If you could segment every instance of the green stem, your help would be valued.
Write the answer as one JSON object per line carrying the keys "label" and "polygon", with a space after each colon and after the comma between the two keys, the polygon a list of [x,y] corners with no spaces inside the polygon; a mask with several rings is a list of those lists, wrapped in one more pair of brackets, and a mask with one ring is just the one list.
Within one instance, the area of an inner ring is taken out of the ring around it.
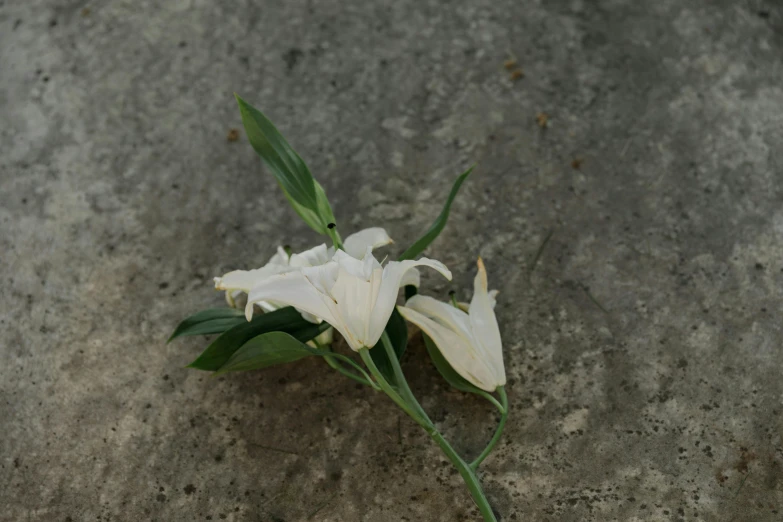
{"label": "green stem", "polygon": [[407,414],[419,423],[426,422],[424,419],[420,419],[419,414],[411,408],[385,379],[370,356],[368,348],[359,349],[359,353],[363,361],[368,368],[382,390]]}
{"label": "green stem", "polygon": [[484,493],[479,480],[474,471],[456,452],[451,446],[433,426],[431,431],[427,430],[432,439],[436,442],[444,453],[458,470],[469,490],[475,503],[483,517],[485,522],[497,522],[497,519]]}
{"label": "green stem", "polygon": [[381,337],[381,340],[395,375],[396,380],[399,387],[408,404],[414,408],[420,416],[430,424],[433,424],[413,394],[405,378],[400,365],[397,354],[386,331],[384,331]]}
{"label": "green stem", "polygon": [[502,406],[501,415],[501,419],[494,435],[482,453],[470,464],[470,468],[475,471],[481,463],[491,452],[501,436],[508,417],[508,401],[506,393],[503,386],[499,386],[497,391],[501,399]]}
{"label": "green stem", "polygon": [[331,228],[327,228],[326,232],[332,241],[335,248],[342,250],[343,246],[341,238],[339,233],[337,230],[336,226],[332,226]]}
{"label": "green stem", "polygon": [[482,390],[480,390],[473,392],[484,398],[496,407],[501,414],[502,415],[507,414],[507,406],[505,407],[499,402],[490,394]]}
{"label": "green stem", "polygon": [[[377,390],[381,389],[372,380],[361,367],[349,358],[345,358],[346,361],[357,369],[363,376],[363,377],[356,374],[347,369],[337,360],[338,354],[333,354],[331,355],[324,355],[323,357],[329,366],[349,378],[362,384],[370,386]],[[312,339],[312,343],[320,350],[331,353],[333,353],[329,345],[324,345],[319,343],[314,339]],[[338,357],[342,360],[343,356]]]}
{"label": "green stem", "polygon": [[375,383],[368,379],[360,376],[352,372],[344,367],[332,356],[323,356],[329,366],[336,370],[345,376],[358,382],[362,384],[370,386],[376,389],[379,389]]}
{"label": "green stem", "polygon": [[[385,331],[381,338],[388,357],[390,359],[397,383],[410,406],[416,411],[417,416],[407,413],[421,425],[428,434],[438,445],[459,472],[467,486],[475,503],[483,517],[485,522],[498,522],[484,493],[479,480],[471,466],[466,462],[460,456],[436,428],[411,391],[392,346],[388,336]],[[385,381],[382,375],[373,373],[376,379]],[[366,358],[372,360],[367,352]],[[369,370],[373,372],[374,364]],[[361,357],[365,358],[364,352]]]}

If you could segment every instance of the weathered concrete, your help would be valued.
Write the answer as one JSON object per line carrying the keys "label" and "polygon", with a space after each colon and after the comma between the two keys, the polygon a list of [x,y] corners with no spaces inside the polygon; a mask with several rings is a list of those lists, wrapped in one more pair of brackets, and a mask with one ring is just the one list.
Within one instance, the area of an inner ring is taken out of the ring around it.
{"label": "weathered concrete", "polygon": [[[487,492],[504,521],[681,520],[770,521],[783,519],[781,320],[783,305],[783,6],[774,0],[558,1],[366,1],[272,2],[140,1],[72,2],[0,0],[0,356],[0,471],[0,521],[446,521],[478,519],[471,499],[436,447],[384,397],[356,387],[315,360],[216,380],[184,367],[205,345],[203,338],[163,344],[179,318],[223,299],[210,289],[210,277],[230,268],[256,266],[284,242],[304,249],[318,239],[297,219],[243,137],[229,143],[227,131],[240,125],[234,90],[270,114],[306,159],[329,194],[345,232],[363,225],[385,225],[401,249],[433,220],[452,178],[471,161],[480,165],[458,199],[448,231],[427,253],[454,268],[459,293],[467,298],[476,255],[485,257],[493,284],[502,289],[498,312],[505,341],[513,412],[504,441],[482,469]],[[461,451],[476,452],[494,427],[494,415],[481,401],[448,390],[425,357],[418,337],[404,363],[419,396]],[[502,63],[513,54],[525,76],[514,82]],[[530,277],[531,261],[549,231],[554,231]],[[430,291],[444,296],[450,287],[432,277]],[[542,130],[534,118],[548,112],[550,125]]]}

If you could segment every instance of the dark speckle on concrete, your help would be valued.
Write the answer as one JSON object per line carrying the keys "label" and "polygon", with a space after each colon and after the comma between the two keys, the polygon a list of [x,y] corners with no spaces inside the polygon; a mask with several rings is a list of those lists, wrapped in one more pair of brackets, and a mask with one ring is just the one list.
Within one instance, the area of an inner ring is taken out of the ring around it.
{"label": "dark speckle on concrete", "polygon": [[304,54],[301,49],[296,48],[292,48],[285,52],[283,56],[287,69],[290,71],[294,68],[299,60]]}
{"label": "dark speckle on concrete", "polygon": [[[503,521],[722,520],[779,521],[783,503],[783,451],[780,420],[783,288],[783,83],[783,6],[779,1],[491,0],[325,0],[321,2],[158,2],[101,2],[89,7],[50,0],[0,2],[0,353],[1,519],[37,522],[84,520],[473,521],[479,516],[462,482],[424,433],[380,394],[370,393],[315,359],[217,378],[185,367],[209,342],[197,337],[164,344],[178,320],[200,309],[225,305],[223,296],[211,289],[211,276],[262,264],[282,244],[299,251],[323,241],[298,219],[245,139],[226,145],[226,130],[241,127],[234,91],[266,112],[307,162],[329,195],[344,236],[364,226],[385,226],[396,243],[380,252],[393,258],[430,226],[454,178],[471,163],[478,166],[455,201],[446,232],[424,252],[453,269],[452,284],[423,271],[425,294],[469,300],[477,255],[487,264],[491,285],[501,290],[496,311],[503,335],[511,416],[501,443],[480,469],[487,495]],[[450,390],[437,374],[416,334],[402,360],[414,391],[457,450],[474,457],[490,437],[497,417],[481,399]],[[503,64],[513,57],[525,76],[514,82]]]}

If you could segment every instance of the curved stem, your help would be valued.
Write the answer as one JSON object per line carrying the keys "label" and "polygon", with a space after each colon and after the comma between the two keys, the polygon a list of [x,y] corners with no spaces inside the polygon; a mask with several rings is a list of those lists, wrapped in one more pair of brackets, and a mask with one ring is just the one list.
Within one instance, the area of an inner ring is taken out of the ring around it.
{"label": "curved stem", "polygon": [[427,422],[420,418],[418,412],[414,411],[407,403],[386,380],[378,369],[369,353],[369,349],[360,349],[359,353],[363,361],[368,368],[382,390],[402,409],[418,423]]}
{"label": "curved stem", "polygon": [[413,394],[405,378],[400,365],[397,354],[393,347],[390,338],[385,330],[381,336],[381,340],[395,375],[396,381],[408,403],[418,412],[420,416],[430,424],[432,423],[428,416]]}
{"label": "curved stem", "polygon": [[497,519],[481,487],[480,482],[474,471],[456,452],[437,430],[433,427],[432,432],[428,431],[431,437],[439,446],[444,453],[458,470],[469,490],[474,501],[483,517],[485,522],[497,522]]}
{"label": "curved stem", "polygon": [[502,416],[507,414],[507,406],[504,406],[499,402],[489,393],[482,390],[478,390],[478,391],[473,392],[484,398],[496,407]]}
{"label": "curved stem", "polygon": [[[336,361],[335,354],[331,355],[323,356],[329,366],[336,370],[347,377],[362,384],[370,386],[377,390],[381,390],[364,371],[364,370],[357,366],[358,370],[364,375],[364,378],[352,372],[344,367]],[[332,351],[320,346],[318,347],[327,351]],[[355,365],[354,361],[349,361]]]}
{"label": "curved stem", "polygon": [[506,393],[503,386],[496,389],[502,401],[501,419],[494,435],[484,450],[470,465],[471,470],[476,470],[481,463],[491,452],[501,436],[508,417],[508,402]]}
{"label": "curved stem", "polygon": [[[397,383],[412,408],[419,414],[419,418],[409,413],[425,430],[432,439],[436,442],[458,471],[466,484],[485,522],[497,522],[495,515],[484,493],[479,480],[473,469],[454,449],[436,428],[413,394],[406,380],[388,335],[384,332],[381,338],[388,357],[390,359]],[[365,358],[372,360],[368,353]]]}

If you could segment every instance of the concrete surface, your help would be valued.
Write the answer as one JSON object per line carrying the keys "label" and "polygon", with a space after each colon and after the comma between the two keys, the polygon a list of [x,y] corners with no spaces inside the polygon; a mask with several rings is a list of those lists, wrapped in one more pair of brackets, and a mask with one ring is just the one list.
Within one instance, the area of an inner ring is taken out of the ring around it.
{"label": "concrete surface", "polygon": [[[383,396],[358,388],[316,360],[218,379],[183,367],[207,344],[203,338],[163,344],[179,318],[222,301],[209,279],[231,268],[256,266],[284,242],[304,249],[319,239],[297,219],[245,140],[227,141],[229,129],[241,126],[233,91],[270,114],[327,188],[344,234],[362,225],[385,225],[402,249],[433,220],[453,178],[472,161],[480,165],[458,199],[446,234],[428,252],[457,273],[453,287],[430,276],[430,292],[443,297],[451,287],[467,298],[477,255],[485,257],[493,285],[502,289],[498,312],[504,338],[513,412],[505,438],[482,470],[487,493],[504,521],[770,521],[783,519],[781,320],[783,301],[783,5],[773,0],[421,1],[370,2],[361,0],[235,2],[110,0],[98,2],[0,0],[0,367],[0,521],[473,521],[479,518],[466,490],[434,445]],[[416,392],[460,451],[476,453],[494,429],[495,416],[480,400],[449,391],[426,359],[418,336],[404,362]],[[525,76],[513,81],[503,62],[514,56]],[[550,230],[552,235],[531,273],[532,260]],[[548,128],[538,127],[538,113],[548,113]]]}

